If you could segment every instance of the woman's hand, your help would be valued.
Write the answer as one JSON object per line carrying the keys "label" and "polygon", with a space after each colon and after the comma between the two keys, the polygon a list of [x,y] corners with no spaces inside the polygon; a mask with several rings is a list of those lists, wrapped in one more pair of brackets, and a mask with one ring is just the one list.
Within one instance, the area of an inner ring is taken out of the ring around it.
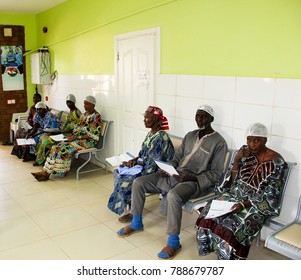
{"label": "woman's hand", "polygon": [[137,159],[139,158],[135,158],[133,159],[132,159],[126,162],[127,161],[123,161],[121,165],[121,166],[125,166],[130,168],[136,165],[137,163]]}
{"label": "woman's hand", "polygon": [[243,158],[248,157],[253,154],[252,153],[251,151],[246,145],[244,146],[236,153],[233,163],[233,168],[234,170],[238,170],[238,165],[239,161]]}
{"label": "woman's hand", "polygon": [[67,138],[67,142],[71,142],[75,140],[76,139],[75,135],[71,135]]}
{"label": "woman's hand", "polygon": [[241,213],[245,207],[243,203],[241,202],[234,204],[231,208],[230,210],[237,213]]}

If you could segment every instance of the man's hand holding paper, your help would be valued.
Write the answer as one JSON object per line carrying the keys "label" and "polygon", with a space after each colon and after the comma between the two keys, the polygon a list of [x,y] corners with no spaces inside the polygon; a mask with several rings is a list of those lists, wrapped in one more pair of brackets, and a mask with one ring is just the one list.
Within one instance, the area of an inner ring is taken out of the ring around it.
{"label": "man's hand holding paper", "polygon": [[170,164],[162,161],[156,160],[155,161],[155,162],[161,170],[168,174],[169,176],[178,175],[179,175],[175,168]]}

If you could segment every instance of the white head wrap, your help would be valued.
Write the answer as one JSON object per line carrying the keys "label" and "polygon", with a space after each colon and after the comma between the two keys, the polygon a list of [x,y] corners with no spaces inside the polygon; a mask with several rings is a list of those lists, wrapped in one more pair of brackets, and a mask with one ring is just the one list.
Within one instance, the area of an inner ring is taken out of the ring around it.
{"label": "white head wrap", "polygon": [[94,96],[86,96],[84,100],[95,105],[96,104],[96,100]]}
{"label": "white head wrap", "polygon": [[74,95],[73,94],[69,94],[66,98],[66,101],[70,101],[74,103],[76,103],[76,99]]}
{"label": "white head wrap", "polygon": [[40,101],[41,102],[36,103],[35,108],[38,109],[47,109],[47,108],[46,104]]}
{"label": "white head wrap", "polygon": [[246,136],[264,137],[268,137],[268,130],[266,126],[260,123],[252,123],[248,128],[246,132]]}
{"label": "white head wrap", "polygon": [[203,105],[199,107],[198,110],[202,110],[208,113],[209,114],[213,117],[214,117],[214,111],[212,107],[208,105]]}

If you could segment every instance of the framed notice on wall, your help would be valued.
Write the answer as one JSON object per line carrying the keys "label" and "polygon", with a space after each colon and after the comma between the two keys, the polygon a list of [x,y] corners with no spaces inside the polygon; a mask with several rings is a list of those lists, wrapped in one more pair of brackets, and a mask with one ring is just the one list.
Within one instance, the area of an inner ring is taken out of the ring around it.
{"label": "framed notice on wall", "polygon": [[23,67],[23,55],[22,46],[0,46],[1,58],[1,63],[2,77],[3,91],[20,90],[24,90]]}

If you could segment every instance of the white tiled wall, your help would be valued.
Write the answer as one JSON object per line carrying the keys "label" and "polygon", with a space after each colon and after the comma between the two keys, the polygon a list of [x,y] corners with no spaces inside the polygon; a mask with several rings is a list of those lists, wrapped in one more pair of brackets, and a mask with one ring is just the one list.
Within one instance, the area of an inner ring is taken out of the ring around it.
{"label": "white tiled wall", "polygon": [[[189,131],[196,128],[194,118],[195,112],[200,105],[207,103],[215,109],[215,118],[213,127],[222,134],[231,148],[238,148],[245,143],[245,130],[251,122],[262,122],[269,128],[270,132],[268,143],[269,147],[281,153],[287,161],[294,161],[298,163],[291,175],[284,205],[279,220],[287,223],[294,218],[298,200],[301,193],[301,160],[301,126],[299,122],[301,115],[301,79],[281,79],[269,78],[202,76],[194,75],[181,75],[159,74],[156,80],[155,105],[161,107],[169,120],[170,128],[170,133],[179,136],[183,136]],[[66,111],[65,98],[70,92],[76,95],[78,107],[83,111],[83,98],[87,95],[94,95],[97,100],[96,108],[104,118],[112,120],[116,123],[117,99],[117,94],[115,90],[114,75],[65,75],[57,77],[52,86],[43,86],[43,96],[48,95],[48,105]],[[118,135],[113,123],[109,136],[107,149],[102,156],[105,157],[114,154],[115,140]]]}

